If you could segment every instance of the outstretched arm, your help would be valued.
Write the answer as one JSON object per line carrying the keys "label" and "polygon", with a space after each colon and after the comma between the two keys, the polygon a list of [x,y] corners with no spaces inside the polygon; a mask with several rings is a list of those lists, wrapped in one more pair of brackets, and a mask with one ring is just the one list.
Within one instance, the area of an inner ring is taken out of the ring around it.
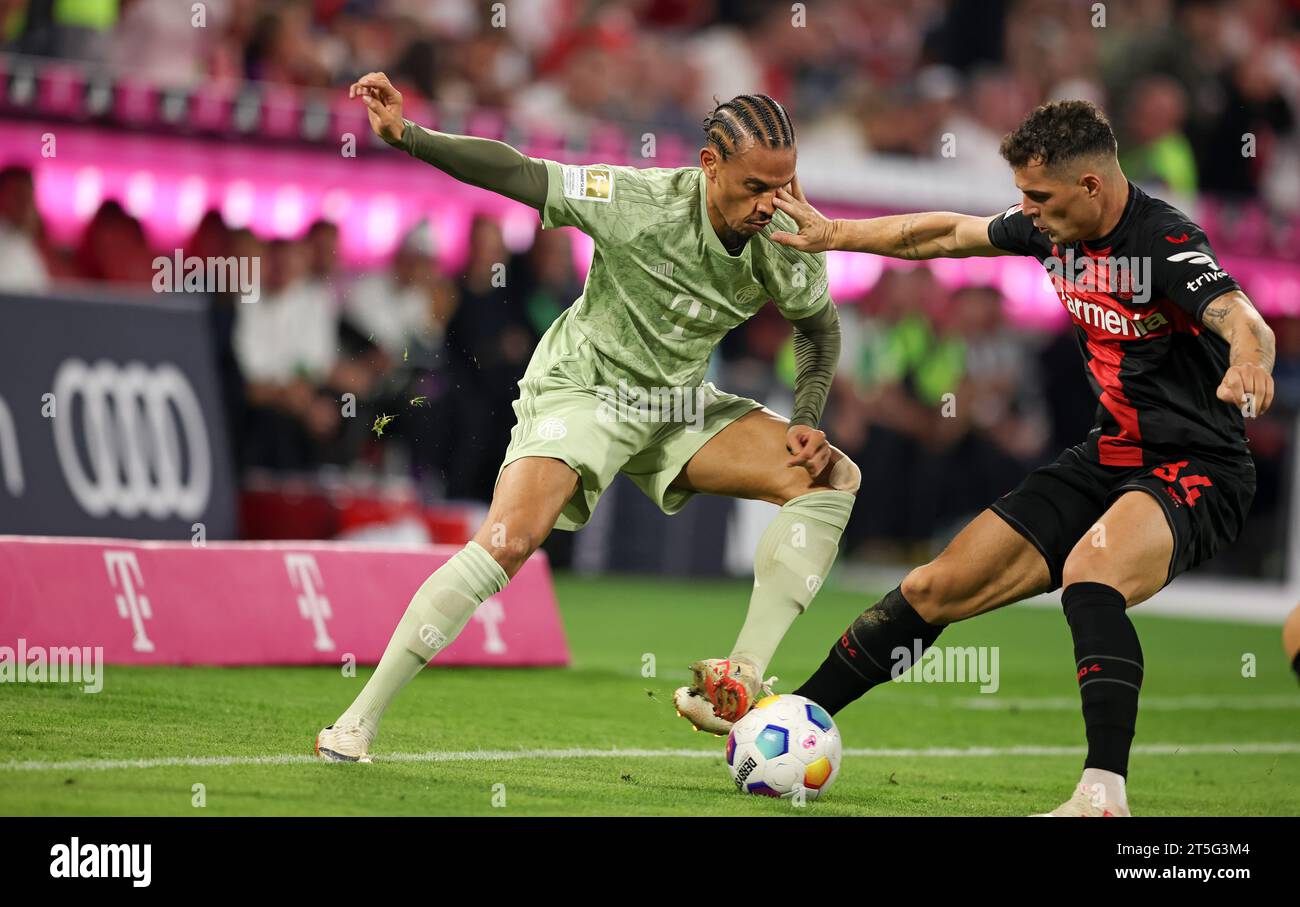
{"label": "outstretched arm", "polygon": [[1271,373],[1275,359],[1275,342],[1273,333],[1245,294],[1237,289],[1216,297],[1205,308],[1201,316],[1203,325],[1230,343],[1229,366],[1217,391],[1218,399],[1239,407],[1248,416],[1262,415],[1271,405],[1274,394],[1274,383]]}
{"label": "outstretched arm", "polygon": [[793,321],[796,369],[794,410],[787,435],[787,446],[792,455],[787,466],[803,466],[816,478],[829,464],[831,451],[823,432],[818,428],[836,370],[841,348],[841,332],[837,306],[829,300],[816,314]]}
{"label": "outstretched arm", "polygon": [[492,191],[540,210],[545,205],[548,186],[548,173],[544,162],[524,155],[508,145],[497,141],[467,136],[455,136],[426,129],[402,118],[402,96],[382,72],[371,72],[349,86],[349,98],[359,97],[366,105],[372,130],[389,144],[438,168],[459,181]]}
{"label": "outstretched arm", "polygon": [[829,220],[806,201],[796,179],[791,182],[790,191],[778,190],[775,205],[794,219],[799,228],[799,233],[775,232],[769,237],[774,241],[807,252],[835,250],[865,252],[906,259],[926,259],[940,257],[994,256],[1012,254],[991,244],[988,234],[989,224],[997,216],[979,217],[947,212],[934,212],[889,216],[858,220]]}

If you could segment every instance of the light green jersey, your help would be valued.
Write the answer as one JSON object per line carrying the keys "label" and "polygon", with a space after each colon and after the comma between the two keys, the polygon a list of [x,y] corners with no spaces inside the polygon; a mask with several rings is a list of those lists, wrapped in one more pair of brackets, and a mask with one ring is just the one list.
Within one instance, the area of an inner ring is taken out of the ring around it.
{"label": "light green jersey", "polygon": [[606,165],[573,166],[547,161],[549,188],[542,214],[544,227],[575,226],[594,238],[594,253],[582,296],[554,324],[549,332],[568,332],[566,347],[577,348],[579,336],[587,338],[596,355],[599,380],[614,386],[621,378],[641,387],[697,387],[704,377],[711,354],[725,334],[751,317],[771,298],[787,320],[810,316],[831,303],[824,255],[799,252],[766,239],[774,229],[798,232],[792,220],[779,210],[762,234],[750,238],[738,256],[728,254],[709,221],[705,199],[706,180],[700,167],[643,169]]}

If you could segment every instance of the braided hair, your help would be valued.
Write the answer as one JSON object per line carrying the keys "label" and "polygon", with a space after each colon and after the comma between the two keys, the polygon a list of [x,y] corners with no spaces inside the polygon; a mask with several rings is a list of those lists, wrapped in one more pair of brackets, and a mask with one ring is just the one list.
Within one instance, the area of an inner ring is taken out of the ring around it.
{"label": "braided hair", "polygon": [[783,106],[768,95],[740,95],[727,102],[719,103],[703,123],[707,144],[712,145],[724,161],[742,150],[747,139],[770,149],[793,148],[795,140],[793,125]]}

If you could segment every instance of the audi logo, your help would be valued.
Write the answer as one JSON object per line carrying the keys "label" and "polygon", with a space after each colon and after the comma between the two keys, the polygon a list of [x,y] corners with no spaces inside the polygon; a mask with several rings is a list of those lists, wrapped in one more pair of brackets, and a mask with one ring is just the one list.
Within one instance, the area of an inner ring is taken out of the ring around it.
{"label": "audi logo", "polygon": [[186,376],[170,362],[150,367],[136,361],[120,365],[103,359],[90,366],[78,359],[68,359],[59,366],[54,379],[54,394],[62,413],[52,420],[57,457],[72,494],[86,512],[99,518],[113,513],[129,519],[144,514],[157,519],[176,516],[191,520],[203,514],[208,504],[212,482],[211,450],[200,403]]}

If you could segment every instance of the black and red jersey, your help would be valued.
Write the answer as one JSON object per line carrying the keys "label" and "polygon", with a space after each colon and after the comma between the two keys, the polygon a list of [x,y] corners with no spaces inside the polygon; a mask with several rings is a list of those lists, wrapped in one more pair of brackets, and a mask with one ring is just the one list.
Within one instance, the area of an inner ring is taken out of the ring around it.
{"label": "black and red jersey", "polygon": [[1089,381],[1099,400],[1096,423],[1085,444],[1102,465],[1129,467],[1160,464],[1188,453],[1236,460],[1248,455],[1243,416],[1237,407],[1218,400],[1215,393],[1229,364],[1229,344],[1201,324],[1201,314],[1211,300],[1240,286],[1222,269],[1202,230],[1180,211],[1129,183],[1128,200],[1119,222],[1107,236],[1067,246],[1051,242],[1016,205],[990,223],[988,234],[991,244],[1009,252],[1035,256],[1048,271],[1051,283],[1071,317]]}

